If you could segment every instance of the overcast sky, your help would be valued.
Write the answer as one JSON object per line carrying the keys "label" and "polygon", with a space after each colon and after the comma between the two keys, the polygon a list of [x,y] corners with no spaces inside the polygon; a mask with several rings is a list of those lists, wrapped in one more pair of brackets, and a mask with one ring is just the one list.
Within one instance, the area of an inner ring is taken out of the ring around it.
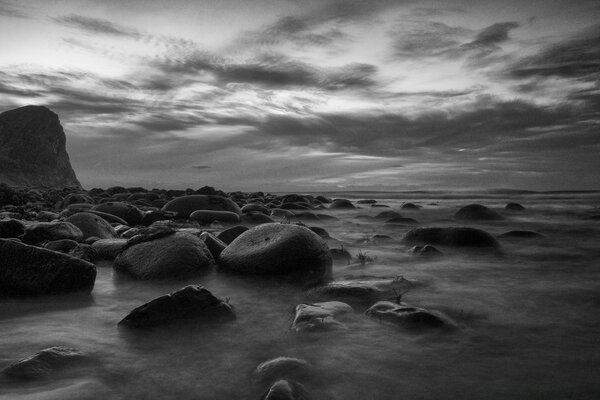
{"label": "overcast sky", "polygon": [[228,190],[265,191],[385,190],[512,188],[540,190],[600,188],[600,0],[456,0],[434,1],[388,0],[72,0],[0,0],[0,112],[27,104],[46,105],[59,115],[67,134],[67,146],[74,169],[85,188],[119,185],[180,188],[210,185]]}

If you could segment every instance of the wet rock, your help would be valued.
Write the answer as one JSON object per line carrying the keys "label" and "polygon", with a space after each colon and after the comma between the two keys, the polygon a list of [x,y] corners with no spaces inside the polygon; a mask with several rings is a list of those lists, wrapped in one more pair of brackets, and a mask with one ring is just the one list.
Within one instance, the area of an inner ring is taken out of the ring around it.
{"label": "wet rock", "polygon": [[312,297],[320,299],[325,299],[329,300],[334,299],[350,303],[361,302],[371,302],[379,300],[387,293],[390,294],[390,289],[392,281],[371,281],[349,280],[343,281],[334,281],[321,286],[310,289],[307,294]]}
{"label": "wet rock", "polygon": [[344,324],[337,320],[337,317],[353,312],[352,307],[345,303],[337,301],[308,304],[300,304],[296,306],[294,319],[291,325],[291,329],[296,332],[304,332],[325,331],[329,330],[342,329],[347,328]]}
{"label": "wet rock", "polygon": [[39,222],[26,227],[25,231],[22,237],[22,241],[27,244],[37,245],[45,241],[51,241],[63,239],[70,239],[78,242],[83,239],[83,233],[78,227],[68,222]]}
{"label": "wet rock", "polygon": [[337,262],[342,262],[348,264],[352,258],[352,256],[347,250],[343,248],[339,249],[335,248],[330,249],[330,251],[333,260]]}
{"label": "wet rock", "polygon": [[152,211],[145,213],[140,222],[140,225],[149,226],[155,222],[159,221],[168,220],[172,220],[175,218],[175,214],[173,213],[160,210]]}
{"label": "wet rock", "polygon": [[204,242],[215,260],[219,257],[222,252],[227,246],[226,244],[208,232],[203,232],[200,237]]}
{"label": "wet rock", "polygon": [[374,208],[389,208],[389,206],[388,205],[380,204],[372,204],[371,207]]}
{"label": "wet rock", "polygon": [[105,220],[99,216],[91,213],[81,212],[73,215],[66,219],[67,221],[78,227],[83,232],[83,239],[86,239],[90,237],[96,237],[102,239],[107,239],[116,238],[117,234],[113,227]]}
{"label": "wet rock", "polygon": [[304,386],[296,382],[285,380],[279,380],[272,385],[269,390],[264,393],[259,400],[310,400],[311,398]]}
{"label": "wet rock", "polygon": [[288,274],[302,276],[308,279],[321,280],[329,276],[331,272],[332,259],[327,246],[323,239],[309,229],[297,225],[285,224],[262,224],[243,233],[230,244],[221,254],[219,258],[219,264],[225,268],[237,272],[259,274]]}
{"label": "wet rock", "polygon": [[65,197],[61,203],[60,208],[64,209],[71,205],[80,204],[85,204],[91,207],[95,201],[91,197],[85,194],[79,193],[71,193]]}
{"label": "wet rock", "polygon": [[279,209],[286,210],[310,210],[313,208],[310,204],[306,203],[302,203],[298,202],[299,203],[283,203],[279,208]]}
{"label": "wet rock", "polygon": [[188,218],[195,211],[199,210],[226,211],[235,213],[239,215],[241,211],[239,207],[235,202],[228,198],[214,195],[189,195],[176,198],[168,202],[161,210],[172,212],[177,214],[179,218]]}
{"label": "wet rock", "polygon": [[389,322],[393,324],[407,329],[422,330],[440,328],[450,328],[455,327],[455,323],[441,313],[427,310],[422,308],[414,307],[402,303],[399,304],[388,301],[379,301],[366,311],[366,315],[377,320]]}
{"label": "wet rock", "polygon": [[383,211],[376,215],[374,218],[379,219],[383,219],[387,220],[395,218],[402,218],[402,215],[394,211],[390,210],[388,211]]}
{"label": "wet rock", "polygon": [[128,222],[121,218],[115,215],[107,213],[92,209],[91,209],[86,211],[86,212],[91,213],[97,215],[102,218],[106,221],[112,224],[113,223],[115,224],[128,225]]}
{"label": "wet rock", "polygon": [[126,248],[127,244],[127,239],[101,239],[94,242],[91,246],[95,250],[96,256],[98,260],[114,260],[120,252]]}
{"label": "wet rock", "polygon": [[0,294],[11,296],[33,296],[64,293],[78,291],[91,291],[94,285],[97,270],[93,264],[61,253],[24,244],[8,239],[0,239]]}
{"label": "wet rock", "polygon": [[122,202],[107,202],[94,206],[93,210],[113,215],[118,217],[125,221],[127,225],[134,226],[140,224],[143,214],[138,208],[130,204]]}
{"label": "wet rock", "polygon": [[357,201],[357,204],[373,204],[377,203],[377,201],[373,199],[362,199]]}
{"label": "wet rock", "polygon": [[253,212],[248,212],[242,215],[241,220],[243,224],[250,225],[256,225],[276,222],[272,218],[266,215],[261,212],[255,211],[251,211]]}
{"label": "wet rock", "polygon": [[408,202],[409,203],[404,203],[401,207],[401,209],[406,210],[420,210],[421,208],[421,206],[416,205],[412,203]]}
{"label": "wet rock", "polygon": [[263,362],[254,370],[254,377],[260,381],[269,381],[271,382],[277,379],[286,378],[300,379],[309,375],[312,371],[312,367],[310,363],[302,359],[291,357],[277,357],[277,358]]}
{"label": "wet rock", "polygon": [[309,229],[314,232],[321,237],[325,239],[327,239],[331,237],[327,231],[323,228],[315,226],[309,227]]}
{"label": "wet rock", "polygon": [[43,247],[50,250],[64,253],[68,253],[71,250],[77,247],[79,243],[73,240],[67,239],[58,240],[47,242]]}
{"label": "wet rock", "polygon": [[324,196],[320,195],[316,197],[316,201],[317,200],[322,203],[328,204],[332,202],[332,200]]}
{"label": "wet rock", "polygon": [[466,206],[465,206],[455,213],[455,218],[461,220],[500,220],[505,219],[501,215],[494,211],[482,205],[478,204],[471,204]]}
{"label": "wet rock", "polygon": [[461,247],[497,248],[501,247],[495,238],[488,233],[479,229],[464,227],[449,227],[445,228],[435,227],[430,228],[417,228],[410,231],[404,236],[402,240],[407,243],[419,243]]}
{"label": "wet rock", "polygon": [[229,244],[239,236],[243,233],[247,231],[249,228],[239,225],[241,226],[235,226],[230,228],[223,231],[217,235],[217,239],[221,240],[223,242],[228,245]]}
{"label": "wet rock", "polygon": [[372,236],[371,240],[374,241],[390,241],[394,239],[388,235],[380,234],[376,234]]}
{"label": "wet rock", "polygon": [[517,212],[526,210],[525,209],[525,207],[518,203],[509,203],[505,206],[505,210],[510,211]]}
{"label": "wet rock", "polygon": [[527,239],[546,238],[546,236],[537,232],[533,231],[523,230],[514,230],[512,231],[506,232],[497,236],[500,238],[512,238]]}
{"label": "wet rock", "polygon": [[213,222],[234,223],[240,223],[240,215],[236,213],[227,211],[198,210],[196,210],[190,214],[189,219],[196,221],[202,224],[209,224]]}
{"label": "wet rock", "polygon": [[352,204],[352,202],[346,199],[335,199],[329,206],[330,209],[353,209],[357,208]]}
{"label": "wet rock", "polygon": [[114,262],[114,267],[118,270],[129,274],[134,277],[145,280],[169,278],[174,279],[196,274],[206,270],[212,265],[213,259],[207,247],[201,239],[189,233],[179,232],[162,237],[158,236],[139,239],[133,238],[128,243],[128,247],[118,255]]}
{"label": "wet rock", "polygon": [[270,214],[270,210],[268,208],[261,204],[247,204],[241,208],[241,212],[243,213],[258,212],[268,215]]}
{"label": "wet rock", "polygon": [[408,251],[408,253],[416,256],[429,257],[437,257],[443,255],[443,253],[436,248],[430,245],[418,245],[413,247]]}
{"label": "wet rock", "polygon": [[92,247],[92,246],[87,244],[79,243],[77,246],[69,251],[68,254],[74,257],[90,262],[94,262],[97,258],[96,251]]}
{"label": "wet rock", "polygon": [[47,378],[66,368],[79,365],[83,362],[90,360],[88,356],[76,349],[60,346],[46,348],[32,356],[21,360],[9,366],[2,371],[3,375],[16,380],[33,380]]}
{"label": "wet rock", "polygon": [[170,294],[159,297],[131,311],[124,319],[119,322],[119,326],[130,328],[148,328],[184,320],[195,319],[213,322],[223,322],[235,320],[235,313],[233,307],[228,303],[216,297],[209,291],[203,287],[190,285],[183,288]]}
{"label": "wet rock", "polygon": [[0,220],[0,238],[16,238],[20,236],[24,233],[25,229],[25,225],[21,221],[14,219],[8,219],[4,220]]}
{"label": "wet rock", "polygon": [[36,216],[36,220],[40,222],[49,222],[55,220],[59,218],[59,214],[49,211],[39,211]]}
{"label": "wet rock", "polygon": [[8,185],[4,183],[0,183],[0,206],[13,205],[17,206],[23,204],[24,202],[19,192]]}

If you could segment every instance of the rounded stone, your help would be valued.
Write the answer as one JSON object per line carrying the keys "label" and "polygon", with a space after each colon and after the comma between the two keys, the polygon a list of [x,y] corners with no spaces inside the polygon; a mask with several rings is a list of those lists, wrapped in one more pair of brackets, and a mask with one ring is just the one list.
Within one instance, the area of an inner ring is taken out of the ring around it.
{"label": "rounded stone", "polygon": [[189,195],[176,198],[168,202],[162,209],[164,211],[170,211],[176,213],[181,218],[188,218],[194,211],[199,210],[228,211],[238,214],[242,214],[238,205],[230,199],[225,197],[213,195]]}
{"label": "rounded stone", "polygon": [[448,227],[446,228],[434,227],[428,228],[420,228],[414,229],[406,233],[402,240],[407,243],[437,244],[441,245],[463,247],[482,247],[499,248],[500,246],[497,240],[487,232],[478,229],[466,227]]}
{"label": "rounded stone", "polygon": [[217,239],[218,239],[228,245],[232,243],[235,239],[243,233],[247,231],[250,228],[240,225],[229,228],[223,231],[217,235]]}
{"label": "rounded stone", "polygon": [[96,237],[102,239],[107,239],[116,238],[117,235],[113,227],[105,220],[101,217],[91,213],[81,212],[73,215],[66,219],[67,221],[78,227],[83,232],[83,239],[86,239],[90,237]]}
{"label": "rounded stone", "polygon": [[132,226],[137,225],[142,221],[143,214],[138,208],[132,205],[126,203],[120,202],[107,202],[94,206],[93,210],[99,211],[105,213],[114,215],[126,221],[128,225]]}
{"label": "rounded stone", "polygon": [[335,199],[329,206],[330,209],[352,209],[356,208],[352,203],[352,202],[346,199]]}
{"label": "rounded stone", "polygon": [[330,276],[331,272],[332,259],[327,245],[322,238],[307,228],[296,225],[271,223],[257,226],[245,232],[235,239],[221,254],[219,261],[220,265],[231,270],[244,273],[265,274],[300,274],[318,280]]}
{"label": "rounded stone", "polygon": [[70,222],[40,222],[26,227],[25,231],[22,237],[22,241],[27,244],[37,245],[45,241],[51,241],[63,239],[70,239],[78,242],[83,239],[83,234],[81,230]]}
{"label": "rounded stone", "polygon": [[456,212],[455,217],[456,219],[465,220],[501,220],[505,218],[495,211],[490,209],[489,208],[479,204],[471,204],[461,208],[460,210]]}
{"label": "rounded stone", "polygon": [[190,214],[189,219],[196,221],[202,224],[209,224],[216,221],[218,222],[231,223],[240,223],[240,215],[234,212],[226,211],[200,210],[196,210]]}

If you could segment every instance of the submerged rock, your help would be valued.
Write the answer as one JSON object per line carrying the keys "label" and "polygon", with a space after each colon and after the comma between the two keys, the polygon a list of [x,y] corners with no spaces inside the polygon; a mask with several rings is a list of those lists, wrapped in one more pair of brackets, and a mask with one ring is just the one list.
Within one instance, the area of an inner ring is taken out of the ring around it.
{"label": "submerged rock", "polygon": [[44,349],[32,356],[21,360],[4,369],[2,373],[9,378],[21,380],[32,380],[46,378],[68,367],[72,367],[77,365],[84,361],[90,361],[89,357],[76,349],[59,346]]}
{"label": "submerged rock", "polygon": [[37,245],[45,241],[53,241],[63,239],[70,239],[78,242],[83,239],[83,234],[81,230],[70,222],[39,222],[26,227],[25,231],[22,237],[22,241],[27,244]]}
{"label": "submerged rock", "polygon": [[125,272],[136,278],[143,279],[181,278],[204,271],[213,263],[213,259],[207,247],[201,239],[189,233],[179,232],[173,234],[167,233],[167,236],[160,237],[160,233],[156,236],[138,239],[134,237],[129,242],[128,247],[118,255],[114,262],[114,266],[117,270]]}
{"label": "submerged rock", "polygon": [[344,199],[335,199],[329,206],[330,209],[354,209],[356,208],[352,203],[350,200]]}
{"label": "submerged rock", "polygon": [[24,244],[8,239],[0,239],[0,296],[36,296],[71,292],[76,291],[91,291],[94,285],[96,274],[96,268],[93,264],[65,254]]}
{"label": "submerged rock", "polygon": [[312,365],[305,360],[292,357],[277,357],[277,358],[263,362],[255,369],[254,374],[255,378],[260,381],[272,381],[276,379],[289,378],[298,379],[309,375],[312,371]]}
{"label": "submerged rock", "polygon": [[496,239],[488,233],[479,229],[464,227],[449,227],[445,228],[437,227],[419,228],[411,230],[404,236],[402,240],[407,243],[418,243],[435,244],[448,246],[467,247],[494,248],[499,248],[500,245]]}
{"label": "submerged rock", "polygon": [[[387,293],[392,293],[389,291],[392,281],[370,281],[346,280],[344,281],[336,281],[328,283],[325,285],[313,288],[308,291],[309,296],[321,299],[331,299],[342,300],[353,304],[357,301],[362,302],[370,302],[379,300]],[[387,286],[387,291],[381,286]]]}
{"label": "submerged rock", "polygon": [[379,301],[366,311],[366,315],[372,318],[392,323],[403,328],[420,330],[424,329],[441,328],[451,328],[455,326],[455,323],[441,313],[427,310],[422,308],[414,307],[402,303],[399,304],[388,301]]}
{"label": "submerged rock", "polygon": [[239,215],[241,211],[238,205],[229,198],[213,195],[189,195],[176,198],[165,204],[162,210],[176,213],[181,218],[188,218],[194,211],[201,210],[223,211],[227,211],[235,213]]}
{"label": "submerged rock", "polygon": [[318,235],[307,228],[296,225],[271,223],[257,226],[243,233],[224,249],[219,258],[219,264],[223,267],[237,272],[259,274],[287,274],[298,275],[315,280],[321,280],[329,276],[331,272],[332,259],[326,243]]}
{"label": "submerged rock", "polygon": [[304,386],[296,382],[285,380],[279,380],[272,385],[269,390],[264,393],[259,400],[310,400],[311,398]]}
{"label": "submerged rock", "polygon": [[443,253],[436,248],[430,245],[418,245],[413,247],[408,251],[408,253],[416,256],[429,257],[438,257],[443,255]]}
{"label": "submerged rock", "polygon": [[157,298],[133,310],[124,318],[119,322],[119,326],[130,328],[148,328],[184,320],[195,319],[214,322],[223,322],[235,320],[236,316],[233,307],[228,303],[216,297],[209,291],[203,287],[190,285],[172,293]]}
{"label": "submerged rock", "polygon": [[494,211],[482,205],[478,204],[471,204],[461,208],[460,210],[456,212],[455,217],[456,219],[465,220],[500,220],[505,219],[501,215]]}
{"label": "submerged rock", "polygon": [[505,210],[510,211],[517,212],[526,210],[525,209],[525,207],[518,203],[509,203],[505,206]]}
{"label": "submerged rock", "polygon": [[347,327],[343,323],[339,322],[336,317],[353,312],[352,307],[345,303],[337,301],[308,304],[300,304],[296,306],[294,319],[291,325],[291,329],[296,332],[304,332],[323,331],[343,328]]}

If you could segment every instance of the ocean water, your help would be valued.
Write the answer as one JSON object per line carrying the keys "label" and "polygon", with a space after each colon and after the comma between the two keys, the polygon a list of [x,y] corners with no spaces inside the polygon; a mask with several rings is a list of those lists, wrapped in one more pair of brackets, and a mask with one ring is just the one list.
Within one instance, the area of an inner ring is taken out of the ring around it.
{"label": "ocean water", "polygon": [[[334,239],[328,241],[331,248],[343,246],[355,257],[359,251],[374,259],[363,266],[337,262],[334,266],[335,279],[390,279],[400,276],[416,283],[402,300],[413,305],[441,311],[456,321],[459,328],[451,332],[417,333],[382,324],[364,316],[365,308],[355,307],[356,312],[345,321],[348,329],[301,335],[289,332],[291,310],[297,304],[309,301],[303,288],[280,280],[225,274],[215,270],[188,281],[138,282],[116,275],[108,263],[98,264],[98,274],[93,293],[45,298],[0,300],[0,368],[49,346],[62,345],[77,348],[90,355],[95,362],[65,371],[51,379],[32,382],[0,381],[0,399],[258,399],[268,386],[253,379],[252,372],[259,363],[278,356],[302,357],[314,365],[314,374],[302,382],[315,399],[364,400],[415,399],[600,399],[600,221],[591,217],[600,214],[600,193],[548,193],[494,192],[485,194],[415,193],[339,193],[334,196],[353,198],[375,198],[407,217],[415,218],[421,226],[473,226],[497,235],[512,230],[532,230],[547,236],[543,239],[500,239],[503,254],[488,254],[436,246],[446,254],[434,260],[411,256],[400,239],[411,227],[385,224],[381,221],[355,217],[359,215],[374,215],[388,209],[367,207],[348,211],[323,211],[338,217],[340,221],[312,224],[324,227]],[[117,329],[117,323],[134,307],[189,284],[202,284],[220,298],[229,298],[238,313],[236,322],[217,325],[186,324],[133,333]],[[508,217],[500,222],[465,223],[454,220],[453,215],[463,204],[482,203]],[[507,202],[517,202],[527,207],[524,212],[512,213],[502,210]],[[424,207],[417,211],[399,210],[406,200]],[[374,234],[390,235],[391,241],[372,241]]]}

